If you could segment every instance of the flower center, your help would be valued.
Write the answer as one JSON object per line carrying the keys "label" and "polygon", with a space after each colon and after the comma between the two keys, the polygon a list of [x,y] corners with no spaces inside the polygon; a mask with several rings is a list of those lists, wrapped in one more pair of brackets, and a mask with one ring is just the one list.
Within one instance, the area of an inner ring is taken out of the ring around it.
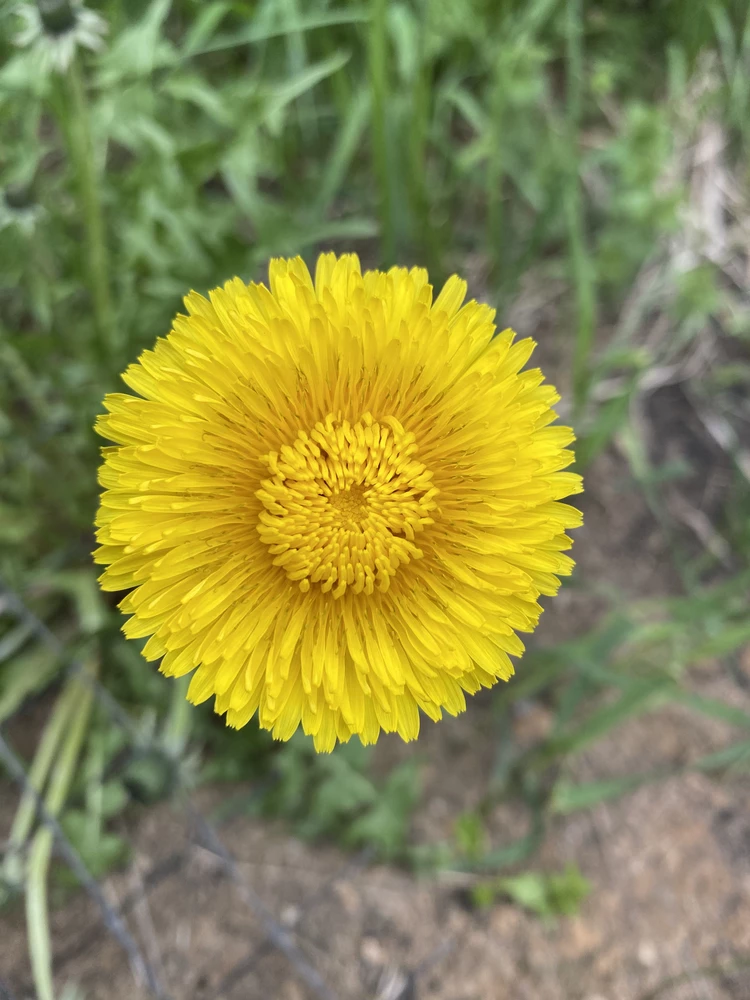
{"label": "flower center", "polygon": [[42,24],[46,33],[53,36],[59,37],[72,30],[77,25],[77,14],[69,0],[37,0],[37,6]]}
{"label": "flower center", "polygon": [[408,433],[394,417],[388,416],[377,422],[369,412],[354,424],[329,415],[308,433],[300,430],[294,443],[262,457],[271,474],[256,494],[263,504],[256,529],[277,564],[306,593],[315,582],[337,599],[350,587],[355,594],[387,590],[400,564],[422,557],[422,552],[414,543],[415,536],[434,520],[430,515],[436,508],[437,488],[432,485],[432,473],[414,457],[417,451],[414,434]]}

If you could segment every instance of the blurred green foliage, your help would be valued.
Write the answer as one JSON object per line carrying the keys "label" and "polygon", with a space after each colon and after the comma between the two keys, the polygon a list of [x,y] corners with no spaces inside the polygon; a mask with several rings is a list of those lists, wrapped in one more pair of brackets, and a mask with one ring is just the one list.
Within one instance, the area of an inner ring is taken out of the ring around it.
{"label": "blurred green foliage", "polygon": [[472,899],[475,905],[482,908],[490,907],[497,899],[509,899],[540,917],[550,920],[555,917],[575,914],[590,891],[590,885],[575,866],[569,865],[563,872],[546,874],[538,872],[524,872],[515,876],[480,881],[472,889]]}
{"label": "blurred green foliage", "polygon": [[[16,46],[21,19],[7,4],[0,13],[0,576],[62,640],[59,648],[44,642],[32,621],[6,603],[0,609],[0,723],[55,683],[66,692],[72,659],[94,655],[102,683],[133,722],[135,736],[111,727],[97,708],[61,809],[64,830],[97,875],[128,853],[109,822],[134,800],[146,802],[198,780],[258,780],[254,810],[283,817],[304,837],[326,836],[422,867],[441,865],[486,871],[526,862],[550,818],[601,801],[675,769],[580,786],[567,779],[565,762],[632,716],[673,700],[728,722],[741,734],[732,747],[686,766],[722,773],[750,762],[749,713],[692,695],[685,678],[694,663],[716,656],[734,670],[739,649],[749,641],[750,494],[747,449],[750,319],[746,291],[725,262],[741,252],[730,241],[714,255],[686,235],[696,196],[695,148],[717,127],[738,230],[747,225],[750,19],[745,0],[689,4],[676,0],[373,0],[345,4],[324,0],[105,0],[95,6],[109,29],[100,52],[80,47],[62,73],[43,62],[43,37]],[[584,636],[528,655],[519,677],[494,697],[500,736],[485,803],[459,819],[451,844],[411,846],[410,820],[420,792],[414,761],[375,781],[368,752],[355,744],[318,758],[301,737],[280,748],[250,725],[238,736],[199,710],[185,715],[182,687],[162,680],[120,633],[120,616],[98,591],[91,563],[99,443],[91,430],[104,393],[118,388],[118,373],[168,328],[188,288],[204,292],[235,274],[258,279],[270,255],[315,255],[320,248],[356,249],[367,265],[426,263],[436,284],[454,270],[473,272],[472,288],[505,313],[526,289],[553,288],[563,368],[571,372],[582,469],[615,443],[672,546],[685,591],[672,599],[625,605],[616,591],[609,594],[612,611]],[[725,455],[729,488],[700,551],[685,553],[665,497],[670,486],[690,478],[689,462],[653,462],[638,418],[644,387],[684,364],[686,391]],[[579,872],[523,875],[480,883],[475,903],[508,897],[542,915],[573,912],[588,890]],[[500,797],[518,798],[529,809],[529,833],[494,851],[484,828],[487,810]],[[555,723],[543,740],[524,750],[510,736],[513,713],[529,698],[548,705]],[[10,890],[24,877],[16,860],[1,872]],[[691,370],[688,360],[704,346],[715,363]],[[51,757],[30,773],[41,789],[51,772]],[[27,814],[18,827],[24,843],[33,832]],[[203,764],[187,755],[189,744],[205,749]]]}

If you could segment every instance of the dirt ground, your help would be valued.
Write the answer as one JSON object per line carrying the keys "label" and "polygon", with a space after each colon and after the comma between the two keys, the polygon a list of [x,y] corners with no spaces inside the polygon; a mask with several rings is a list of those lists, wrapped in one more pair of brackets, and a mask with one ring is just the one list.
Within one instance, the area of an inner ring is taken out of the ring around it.
{"label": "dirt ground", "polygon": [[[185,1000],[456,1000],[750,1000],[750,782],[740,776],[721,780],[694,773],[642,788],[618,800],[555,821],[533,865],[552,871],[574,861],[593,886],[578,915],[548,924],[505,902],[479,912],[466,907],[460,879],[424,878],[348,855],[334,847],[304,844],[278,825],[240,816],[221,827],[222,840],[237,862],[233,877],[200,839],[179,804],[163,805],[131,817],[134,863],[102,883],[109,902],[124,907],[127,926],[156,972],[165,996]],[[676,586],[663,538],[616,450],[600,456],[586,481],[585,525],[576,542],[577,585],[563,591],[545,614],[534,641],[543,646],[585,631],[605,608],[604,586],[630,597],[671,593]],[[423,762],[424,803],[414,821],[414,838],[424,841],[449,837],[457,815],[480,802],[492,761],[493,735],[489,696],[474,698],[463,716],[426,729],[416,748],[387,737],[379,749],[378,766],[385,767],[415,752]],[[726,744],[734,734],[723,724],[671,706],[624,725],[575,761],[570,776],[588,781],[682,763]],[[137,983],[122,948],[104,928],[96,907],[81,893],[52,915],[57,983],[76,982],[87,1000],[140,1000],[148,995]],[[21,908],[0,915],[0,995],[22,1000],[32,997]],[[696,669],[692,681],[702,693],[748,707],[750,697],[714,662]],[[488,826],[495,847],[522,833],[523,817],[507,804],[493,811]],[[518,740],[535,739],[534,707],[516,720]],[[203,788],[194,800],[204,811],[228,792]],[[750,680],[750,649],[745,650],[739,665]]]}
{"label": "dirt ground", "polygon": [[[455,880],[424,879],[327,847],[304,844],[276,825],[239,817],[222,828],[222,840],[237,862],[236,878],[229,878],[217,856],[196,843],[195,832],[179,807],[164,805],[144,813],[133,823],[134,861],[130,868],[107,879],[104,886],[110,904],[139,900],[127,909],[127,924],[172,1000],[310,1000],[319,995],[351,1000],[642,1000],[747,1000],[750,995],[750,816],[747,782],[721,783],[695,773],[640,790],[620,800],[562,820],[554,825],[535,864],[553,870],[575,860],[594,888],[577,916],[546,924],[512,905],[499,904],[482,913],[467,909]],[[88,1000],[144,999],[121,948],[104,929],[96,908],[81,894],[53,914],[57,982],[76,981]],[[676,762],[720,744],[722,726],[698,722],[688,714],[670,709],[625,726],[577,764],[577,776],[588,780],[655,763]],[[426,776],[428,795],[421,822],[438,834],[481,793],[475,745],[476,722],[471,713],[445,724],[444,744],[455,766],[446,770],[431,754]],[[21,912],[4,915],[0,927],[3,977],[10,997],[32,1000]],[[249,886],[331,990],[327,995],[307,988],[297,966],[268,941],[268,926],[257,914],[257,899],[245,896]],[[498,843],[517,834],[518,818],[504,806],[489,823]],[[217,790],[204,790],[198,798],[202,810],[217,800]],[[724,685],[715,677],[706,679],[714,694]]]}

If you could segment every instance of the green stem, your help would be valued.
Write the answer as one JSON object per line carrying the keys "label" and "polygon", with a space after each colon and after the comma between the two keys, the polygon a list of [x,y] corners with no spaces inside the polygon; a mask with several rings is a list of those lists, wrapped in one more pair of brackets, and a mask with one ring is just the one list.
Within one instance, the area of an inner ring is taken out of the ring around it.
{"label": "green stem", "polygon": [[187,700],[187,692],[191,679],[189,675],[177,679],[173,682],[170,707],[164,730],[164,749],[171,758],[177,758],[183,751],[188,741],[193,719],[193,708]]}
{"label": "green stem", "polygon": [[579,174],[578,138],[581,119],[583,68],[582,33],[583,20],[582,0],[568,0],[566,23],[568,148],[569,161],[564,196],[564,211],[567,225],[571,272],[574,285],[576,322],[573,362],[573,391],[575,412],[579,414],[586,402],[590,378],[589,360],[593,346],[596,306],[593,268],[586,242],[584,216]]}
{"label": "green stem", "polygon": [[388,267],[395,262],[396,246],[393,212],[393,196],[390,172],[390,162],[387,123],[387,112],[389,93],[388,79],[387,30],[386,18],[388,4],[387,0],[372,0],[372,15],[369,33],[369,66],[372,97],[372,151],[379,191],[382,245],[381,249],[382,263]]}
{"label": "green stem", "polygon": [[426,258],[426,264],[434,286],[442,282],[442,265],[440,249],[431,219],[431,203],[428,191],[427,170],[427,141],[430,105],[429,70],[424,61],[424,52],[420,52],[420,66],[417,72],[412,92],[411,123],[409,142],[410,178],[410,187],[415,213],[420,247]]}
{"label": "green stem", "polygon": [[116,336],[110,296],[110,273],[98,174],[96,166],[90,124],[90,117],[84,82],[78,61],[74,57],[69,69],[67,79],[68,100],[66,104],[63,127],[68,147],[68,153],[75,172],[79,190],[80,209],[84,221],[89,283],[98,335],[105,354],[110,354],[116,345]]}
{"label": "green stem", "polygon": [[[47,894],[47,879],[53,841],[53,830],[42,825],[35,835],[29,855],[26,897],[26,915],[30,957],[35,987],[39,1000],[54,1000]],[[56,818],[64,806],[75,772],[76,763],[87,731],[93,696],[91,685],[76,674],[68,681],[64,696],[70,695],[73,706],[73,716],[67,720],[67,730],[51,776],[45,802],[46,810]],[[92,663],[88,668],[93,675],[96,666]]]}
{"label": "green stem", "polygon": [[32,409],[37,418],[46,419],[49,409],[49,404],[39,386],[39,381],[29,367],[20,352],[16,350],[4,328],[0,325],[0,367]]}
{"label": "green stem", "polygon": [[492,138],[486,173],[487,196],[487,236],[495,279],[505,279],[502,273],[505,254],[503,240],[504,233],[503,202],[504,165],[503,158],[503,121],[505,114],[505,103],[504,68],[501,55],[497,60],[494,70],[491,93],[491,117],[490,130]]}
{"label": "green stem", "polygon": [[[300,11],[298,7],[298,0],[284,0],[286,23],[291,26],[285,35],[287,55],[287,63],[290,77],[303,72],[308,62],[307,49],[304,32],[293,26],[300,21]],[[317,136],[318,129],[315,111],[314,91],[307,91],[299,96],[295,104],[296,114],[300,132],[305,146],[312,146]]]}
{"label": "green stem", "polygon": [[[77,689],[69,682],[56,701],[52,714],[45,728],[28,775],[29,784],[36,792],[41,793],[71,714],[78,694]],[[31,831],[36,814],[36,801],[32,791],[26,791],[22,797],[15,815],[9,836],[5,861],[3,865],[3,874],[12,886],[20,881],[21,869],[21,852]]]}

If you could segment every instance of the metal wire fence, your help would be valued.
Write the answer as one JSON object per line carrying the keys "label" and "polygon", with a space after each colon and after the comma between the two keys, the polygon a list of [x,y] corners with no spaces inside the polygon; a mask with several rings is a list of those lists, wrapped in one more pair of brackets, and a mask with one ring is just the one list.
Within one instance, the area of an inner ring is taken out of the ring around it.
{"label": "metal wire fence", "polygon": [[[0,759],[8,774],[22,793],[33,801],[38,822],[49,829],[53,837],[57,854],[69,867],[100,912],[100,925],[87,928],[81,933],[78,943],[53,956],[54,966],[60,969],[94,944],[101,933],[111,933],[126,954],[136,981],[158,1000],[168,1000],[168,994],[158,973],[128,929],[125,918],[137,905],[141,896],[150,892],[165,879],[177,876],[189,860],[189,851],[178,851],[153,866],[141,879],[139,890],[130,894],[115,908],[108,901],[98,882],[91,874],[57,819],[47,809],[39,792],[30,781],[20,758],[0,727]],[[186,793],[180,793],[186,822],[191,830],[190,839],[219,858],[224,872],[234,884],[238,900],[253,911],[264,931],[264,937],[245,958],[226,974],[220,993],[234,987],[252,971],[254,959],[266,948],[275,948],[285,956],[299,978],[314,996],[326,1000],[335,1000],[336,994],[301,951],[293,937],[276,919],[254,890],[244,879],[230,853],[222,841],[219,829],[198,810]],[[0,585],[0,600],[3,611],[29,627],[37,639],[50,647],[64,664],[68,674],[75,674],[92,687],[96,699],[115,725],[121,728],[134,743],[139,737],[132,720],[101,683],[86,670],[82,660],[70,656],[64,645],[46,625],[8,588]],[[13,993],[7,983],[0,982],[0,997],[12,999]]]}
{"label": "metal wire fence", "polygon": [[[232,886],[237,904],[250,910],[260,931],[244,956],[223,974],[216,991],[216,997],[228,996],[243,987],[262,959],[274,951],[283,956],[290,969],[309,996],[325,1000],[343,1000],[299,944],[299,921],[329,895],[336,884],[353,878],[373,860],[373,851],[368,848],[354,855],[310,893],[298,901],[295,929],[285,927],[246,877],[222,837],[222,824],[207,817],[184,788],[175,792],[186,831],[186,846],[175,850],[138,873],[134,888],[114,905],[73,844],[57,818],[50,812],[7,734],[7,722],[0,726],[0,762],[21,795],[32,803],[37,824],[51,833],[57,858],[68,867],[99,913],[95,920],[83,926],[73,939],[52,950],[52,965],[57,977],[99,946],[107,934],[115,940],[127,958],[133,976],[140,989],[158,1000],[171,1000],[162,972],[128,928],[128,919],[158,887],[185,874],[199,851],[211,853],[222,875]],[[143,735],[131,717],[104,686],[33,611],[11,589],[0,583],[0,615],[10,616],[56,655],[66,677],[77,676],[87,685],[113,725],[124,733],[130,745],[144,751]],[[378,1000],[408,1000],[417,996],[417,981],[448,954],[456,943],[450,939],[438,942],[432,952],[416,968],[383,977],[376,991]],[[11,985],[0,973],[0,1000],[20,1000],[15,990],[20,989],[22,996],[34,995],[32,982]],[[17,848],[5,845],[3,853]]]}

